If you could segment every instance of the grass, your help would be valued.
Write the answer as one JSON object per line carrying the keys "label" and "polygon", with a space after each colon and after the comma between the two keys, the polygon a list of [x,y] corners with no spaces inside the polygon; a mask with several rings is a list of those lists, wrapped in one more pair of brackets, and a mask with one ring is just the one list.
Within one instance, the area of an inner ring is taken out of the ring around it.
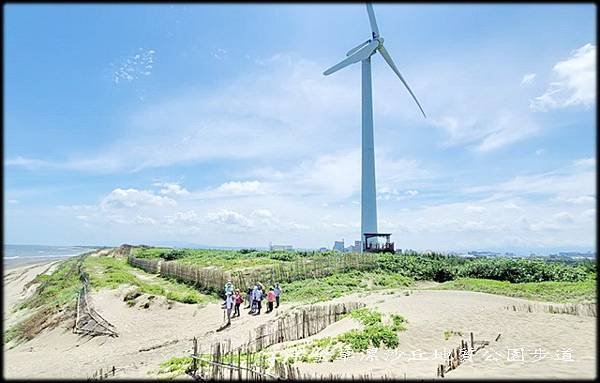
{"label": "grass", "polygon": [[182,264],[191,264],[203,267],[213,266],[225,270],[236,270],[277,264],[295,259],[300,255],[292,252],[260,251],[249,250],[245,251],[233,250],[191,249],[185,249],[175,250],[167,248],[133,248],[133,256],[140,258],[157,258],[170,259],[170,254],[177,254],[175,259]]}
{"label": "grass", "polygon": [[40,274],[35,277],[30,284],[39,283],[34,294],[24,301],[17,309],[22,309],[26,308],[35,309],[46,306],[61,307],[69,303],[74,308],[75,299],[81,287],[77,268],[78,256],[64,261],[59,264],[52,274]]}
{"label": "grass", "polygon": [[543,282],[515,283],[484,279],[465,278],[446,282],[434,288],[445,290],[465,290],[496,294],[542,301],[558,303],[574,303],[596,301],[596,278],[590,277],[580,282],[557,282],[553,281]]}
{"label": "grass", "polygon": [[377,311],[364,308],[353,310],[350,314],[351,317],[358,320],[363,324],[364,328],[361,330],[354,329],[336,337],[337,341],[348,344],[354,351],[362,352],[367,350],[370,345],[374,347],[379,347],[383,344],[386,348],[395,348],[399,345],[398,331],[405,330],[404,324],[406,321],[401,315],[391,315],[391,325],[384,324],[382,320],[382,314]]}
{"label": "grass", "polygon": [[160,364],[158,372],[159,375],[169,374],[169,378],[173,378],[186,373],[188,369],[192,368],[192,357],[188,356],[181,357],[175,357],[168,360]]}
{"label": "grass", "polygon": [[[326,337],[314,340],[304,346],[305,352],[297,357],[300,362],[312,363],[320,361],[324,353],[327,360],[332,361],[338,358],[342,354],[345,345],[355,352],[364,352],[370,347],[385,347],[391,349],[398,347],[399,343],[398,332],[406,330],[405,326],[407,322],[401,315],[393,314],[386,318],[388,323],[384,323],[384,317],[381,312],[367,308],[363,308],[352,311],[347,315],[359,321],[363,325],[363,329],[354,329],[334,337]],[[296,345],[292,347],[297,347],[300,345]]]}
{"label": "grass", "polygon": [[[136,286],[139,292],[154,295],[160,295],[172,300],[184,303],[199,304],[217,300],[217,298],[209,295],[202,294],[192,287],[183,283],[170,279],[157,278],[129,265],[123,257],[96,256],[94,257],[87,257],[84,262],[84,266],[89,275],[91,287],[96,289],[105,288],[114,289],[124,284],[129,285]],[[149,276],[150,281],[143,279],[137,276],[145,274]]]}
{"label": "grass", "polygon": [[78,270],[78,263],[82,257],[73,257],[60,263],[51,274],[39,274],[27,285],[38,284],[34,293],[15,308],[19,310],[28,309],[32,311],[30,315],[15,324],[4,332],[3,340],[4,344],[13,341],[19,342],[32,339],[44,329],[56,327],[62,318],[75,311],[77,295],[81,287]]}
{"label": "grass", "polygon": [[286,301],[294,301],[306,303],[313,303],[328,300],[356,292],[378,290],[390,288],[399,288],[409,286],[412,282],[411,278],[396,274],[381,272],[371,272],[352,271],[345,273],[336,273],[322,278],[301,280],[286,284],[283,289],[282,299]]}

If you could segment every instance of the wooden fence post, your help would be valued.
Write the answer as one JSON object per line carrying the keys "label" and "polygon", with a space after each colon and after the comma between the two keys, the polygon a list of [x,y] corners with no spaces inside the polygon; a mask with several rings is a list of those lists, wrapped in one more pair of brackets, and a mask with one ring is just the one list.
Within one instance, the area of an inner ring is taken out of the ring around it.
{"label": "wooden fence post", "polygon": [[472,331],[470,334],[471,349],[474,349],[474,336]]}
{"label": "wooden fence post", "polygon": [[193,339],[193,356],[194,354],[193,361],[193,367],[192,367],[194,374],[196,373],[197,369],[197,339],[195,336]]}

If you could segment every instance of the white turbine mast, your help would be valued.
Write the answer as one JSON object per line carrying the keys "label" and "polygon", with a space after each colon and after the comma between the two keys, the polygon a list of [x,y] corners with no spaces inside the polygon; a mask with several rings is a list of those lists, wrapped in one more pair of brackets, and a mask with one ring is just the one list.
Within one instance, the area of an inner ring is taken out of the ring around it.
{"label": "white turbine mast", "polygon": [[425,118],[425,113],[418,100],[401,74],[383,44],[384,40],[380,35],[372,5],[368,2],[366,5],[372,32],[371,38],[348,51],[344,60],[326,70],[323,74],[329,75],[345,67],[360,61],[362,65],[362,165],[361,206],[361,237],[362,249],[365,249],[365,233],[372,234],[377,232],[377,220],[375,170],[372,106],[371,71],[371,56],[379,52],[387,63],[402,82],[416,103]]}

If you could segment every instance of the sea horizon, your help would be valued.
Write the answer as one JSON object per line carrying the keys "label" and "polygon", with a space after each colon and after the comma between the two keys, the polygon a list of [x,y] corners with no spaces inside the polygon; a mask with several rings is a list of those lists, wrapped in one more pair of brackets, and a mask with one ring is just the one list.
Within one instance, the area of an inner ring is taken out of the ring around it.
{"label": "sea horizon", "polygon": [[5,269],[9,269],[26,265],[46,262],[80,255],[95,249],[101,248],[101,246],[89,246],[85,245],[69,246],[65,245],[61,246],[41,245],[4,244],[3,249],[3,265]]}

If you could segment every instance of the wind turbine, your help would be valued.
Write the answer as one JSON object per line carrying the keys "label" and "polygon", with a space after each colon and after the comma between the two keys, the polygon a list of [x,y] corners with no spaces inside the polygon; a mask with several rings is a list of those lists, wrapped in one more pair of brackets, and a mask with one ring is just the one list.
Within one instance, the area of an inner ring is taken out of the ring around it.
{"label": "wind turbine", "polygon": [[326,70],[323,74],[329,75],[345,67],[360,61],[362,65],[362,162],[361,209],[361,253],[365,246],[365,233],[377,233],[377,216],[374,148],[372,100],[371,69],[371,56],[378,51],[402,82],[416,103],[425,118],[425,113],[418,100],[401,74],[383,44],[384,39],[380,36],[372,5],[368,2],[366,5],[372,32],[371,38],[347,52],[347,58]]}

